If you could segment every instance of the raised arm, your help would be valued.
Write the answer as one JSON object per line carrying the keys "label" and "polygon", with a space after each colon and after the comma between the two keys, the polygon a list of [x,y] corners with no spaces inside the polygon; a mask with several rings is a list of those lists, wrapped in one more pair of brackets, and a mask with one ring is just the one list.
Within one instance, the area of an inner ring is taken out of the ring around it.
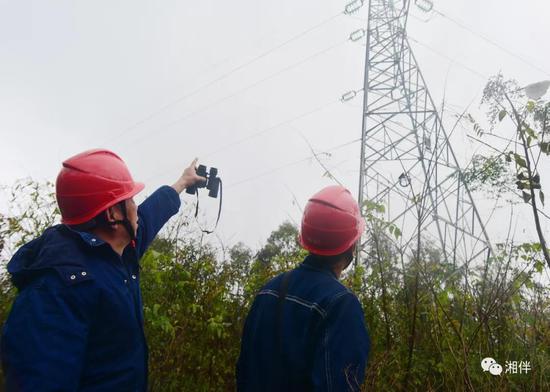
{"label": "raised arm", "polygon": [[196,158],[184,171],[178,180],[171,186],[163,186],[158,189],[141,204],[138,208],[138,229],[136,241],[136,246],[139,258],[143,255],[156,235],[168,220],[179,211],[181,203],[179,195],[182,191],[198,182],[207,180],[205,178],[197,175],[195,167],[197,160]]}

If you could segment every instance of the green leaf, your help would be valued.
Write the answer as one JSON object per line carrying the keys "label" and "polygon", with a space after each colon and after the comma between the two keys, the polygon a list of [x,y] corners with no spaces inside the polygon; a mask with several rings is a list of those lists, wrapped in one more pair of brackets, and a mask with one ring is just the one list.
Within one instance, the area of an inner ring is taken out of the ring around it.
{"label": "green leaf", "polygon": [[522,197],[525,203],[529,203],[529,202],[531,199],[531,194],[528,193],[524,191],[522,193]]}
{"label": "green leaf", "polygon": [[530,102],[529,100],[526,106],[528,112],[533,112],[533,111],[535,108],[535,102],[530,100]]}
{"label": "green leaf", "polygon": [[526,162],[523,157],[522,158],[519,154],[515,153],[514,155],[514,159],[517,165],[524,168],[527,168],[527,166]]}
{"label": "green leaf", "polygon": [[401,230],[397,227],[395,227],[394,232],[395,233],[393,233],[396,238],[399,238],[402,234]]}
{"label": "green leaf", "polygon": [[540,191],[539,192],[539,197],[542,204],[544,207],[545,196],[542,190]]}
{"label": "green leaf", "polygon": [[506,110],[501,110],[498,115],[498,116],[499,121],[503,121],[502,120],[506,115],[507,114]]}
{"label": "green leaf", "polygon": [[516,181],[515,184],[516,184],[518,189],[521,190],[525,189],[526,187],[526,183],[521,181]]}
{"label": "green leaf", "polygon": [[384,213],[385,211],[385,207],[383,204],[374,202],[375,201],[368,200],[363,201],[363,206],[367,212],[376,211],[374,212],[380,213]]}
{"label": "green leaf", "polygon": [[525,132],[533,139],[537,139],[537,135],[536,133],[531,127],[527,126],[526,125]]}
{"label": "green leaf", "polygon": [[544,266],[543,262],[542,262],[539,260],[538,259],[535,263],[535,269],[536,269],[538,273],[542,273]]}
{"label": "green leaf", "polygon": [[540,142],[539,145],[541,152],[545,153],[546,155],[550,155],[550,142]]}

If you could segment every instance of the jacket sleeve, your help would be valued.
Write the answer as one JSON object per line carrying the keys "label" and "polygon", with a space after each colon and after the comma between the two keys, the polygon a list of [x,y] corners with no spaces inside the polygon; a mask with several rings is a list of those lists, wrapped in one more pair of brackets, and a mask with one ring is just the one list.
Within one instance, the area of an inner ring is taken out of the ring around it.
{"label": "jacket sleeve", "polygon": [[241,341],[241,346],[239,355],[238,360],[236,366],[236,391],[245,391],[247,386],[247,382],[246,377],[248,369],[244,369],[249,361],[248,354],[249,346],[248,342],[252,339],[248,336],[251,334],[249,323],[250,314],[245,319]]}
{"label": "jacket sleeve", "polygon": [[65,392],[78,390],[83,364],[89,326],[93,318],[93,310],[91,296],[89,292],[90,282],[67,286],[60,282],[54,286],[43,284],[48,279],[43,279],[41,284],[27,287],[18,296],[4,325],[0,348],[7,392]]}
{"label": "jacket sleeve", "polygon": [[138,208],[138,229],[136,241],[136,247],[139,259],[144,254],[154,238],[167,221],[179,210],[181,203],[179,195],[174,189],[169,186],[162,186],[147,198]]}
{"label": "jacket sleeve", "polygon": [[325,327],[318,343],[314,360],[312,380],[316,391],[359,391],[364,378],[365,367],[370,349],[370,339],[365,325],[363,312],[360,304],[356,296],[350,292],[346,292],[336,300],[329,310],[325,322]]}
{"label": "jacket sleeve", "polygon": [[241,347],[236,367],[236,388],[237,392],[250,390],[254,387],[250,385],[249,378],[252,372],[254,372],[256,364],[251,364],[251,358],[250,354],[256,342],[257,337],[255,325],[255,320],[257,320],[258,304],[257,298],[255,298],[248,314],[246,317],[243,329],[241,341]]}

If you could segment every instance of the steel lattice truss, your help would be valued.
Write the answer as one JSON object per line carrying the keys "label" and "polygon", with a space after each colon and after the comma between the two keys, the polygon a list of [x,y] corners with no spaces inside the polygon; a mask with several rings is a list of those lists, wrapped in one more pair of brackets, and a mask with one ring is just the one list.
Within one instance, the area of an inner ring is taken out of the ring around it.
{"label": "steel lattice truss", "polygon": [[479,257],[487,257],[490,253],[491,245],[477,209],[468,188],[462,179],[462,173],[450,142],[410,47],[405,30],[410,1],[370,0],[369,11],[365,73],[359,202],[363,205],[366,200],[384,204],[386,209],[384,218],[401,228],[402,235],[398,240],[399,247],[405,251],[417,248],[418,237],[442,246],[444,260],[456,264],[465,265]]}

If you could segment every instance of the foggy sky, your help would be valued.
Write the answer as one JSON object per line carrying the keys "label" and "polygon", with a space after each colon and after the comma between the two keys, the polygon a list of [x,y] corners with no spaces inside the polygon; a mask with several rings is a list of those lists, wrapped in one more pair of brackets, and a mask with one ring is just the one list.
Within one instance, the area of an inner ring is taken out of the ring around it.
{"label": "foggy sky", "polygon": [[[162,184],[172,184],[195,156],[205,165],[217,167],[224,183],[224,207],[218,233],[227,246],[240,240],[255,248],[285,219],[299,222],[305,200],[323,186],[333,183],[312,155],[308,143],[319,153],[360,137],[362,94],[345,104],[338,101],[343,92],[362,88],[365,47],[360,43],[346,40],[353,30],[366,27],[367,5],[352,17],[341,15],[346,1],[191,1],[98,0],[94,1],[0,0],[0,184],[9,185],[20,177],[54,181],[62,160],[85,149],[103,147],[111,149],[126,159],[135,179],[146,182],[146,188],[139,200]],[[500,49],[437,14],[425,15],[412,5],[408,29],[415,55],[436,103],[444,98],[450,110],[443,115],[446,126],[454,122],[452,110],[460,112],[473,101],[470,111],[482,121],[485,109],[479,107],[480,95],[487,78],[499,72],[523,85],[550,78],[550,52],[548,48],[550,3],[543,1],[435,1],[435,9],[457,20],[511,52]],[[360,143],[355,143],[318,156],[336,177],[357,195]],[[333,15],[331,20],[217,82],[209,83]],[[466,162],[478,146],[466,137],[464,128],[456,131],[461,142],[454,147],[461,162]],[[204,192],[201,196],[202,225],[212,226],[217,212],[217,200],[209,200]],[[535,232],[530,219],[518,206],[518,234],[535,240]],[[510,214],[497,214],[489,224],[499,236],[498,227]],[[192,196],[181,194],[185,203],[195,202]],[[5,202],[0,202],[0,212],[6,209]]]}

